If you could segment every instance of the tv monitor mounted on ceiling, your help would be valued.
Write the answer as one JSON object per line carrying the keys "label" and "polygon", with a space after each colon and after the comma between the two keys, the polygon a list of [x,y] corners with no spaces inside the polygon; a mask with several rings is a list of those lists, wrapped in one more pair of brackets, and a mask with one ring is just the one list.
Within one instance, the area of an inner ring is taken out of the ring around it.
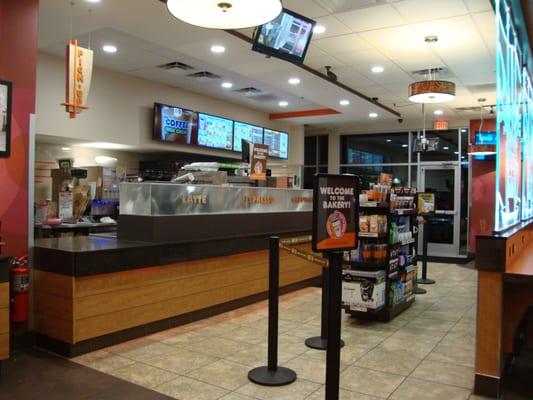
{"label": "tv monitor mounted on ceiling", "polygon": [[279,16],[270,22],[259,26],[255,32],[252,50],[271,56],[279,58],[295,63],[299,64],[303,63],[307,51],[312,37],[315,21],[287,9],[283,9]]}

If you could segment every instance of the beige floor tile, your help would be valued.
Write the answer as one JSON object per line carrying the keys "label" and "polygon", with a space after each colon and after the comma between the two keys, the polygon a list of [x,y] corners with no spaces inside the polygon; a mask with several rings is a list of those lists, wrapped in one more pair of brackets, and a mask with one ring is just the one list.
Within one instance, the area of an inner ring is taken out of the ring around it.
{"label": "beige floor tile", "polygon": [[[291,360],[284,364],[284,366],[293,370],[297,373],[298,377],[313,382],[323,384],[325,383],[326,364],[325,359],[313,358],[302,355]],[[341,372],[349,366],[341,361],[340,370]]]}
{"label": "beige floor tile", "polygon": [[425,343],[421,341],[406,340],[402,339],[398,339],[394,337],[391,337],[382,342],[376,349],[392,352],[402,353],[420,359],[424,358],[435,346],[433,343]]}
{"label": "beige floor tile", "polygon": [[[364,355],[371,350],[366,346],[362,346],[352,345],[348,344],[341,348],[341,362],[347,365],[350,365],[354,363]],[[303,353],[304,356],[310,358],[321,360],[326,360],[326,351],[311,349],[310,348],[307,352]]]}
{"label": "beige floor tile", "polygon": [[160,341],[163,343],[168,345],[177,346],[181,347],[200,342],[205,340],[209,338],[209,336],[203,334],[198,331],[182,331],[166,338]]}
{"label": "beige floor tile", "polygon": [[156,342],[152,342],[152,343],[125,350],[118,353],[120,356],[128,358],[137,361],[143,361],[157,356],[162,355],[168,354],[176,351],[176,348],[162,343]]}
{"label": "beige floor tile", "polygon": [[286,353],[297,355],[304,353],[309,350],[302,338],[291,336],[286,334],[282,334],[278,336],[278,346],[279,354]]}
{"label": "beige floor tile", "polygon": [[420,316],[418,316],[406,325],[406,327],[425,328],[430,329],[436,331],[444,332],[448,332],[452,328],[456,321],[450,321],[432,318],[427,318]]}
{"label": "beige floor tile", "polygon": [[231,393],[230,393],[220,398],[220,400],[254,400],[254,399],[248,396],[243,395],[235,392]]}
{"label": "beige floor tile", "polygon": [[468,389],[472,389],[474,381],[474,373],[473,368],[450,364],[426,360],[424,360],[415,370],[412,374],[411,377],[440,383],[462,387]]}
{"label": "beige floor tile", "polygon": [[431,361],[444,362],[473,368],[475,363],[475,349],[466,349],[459,347],[448,346],[443,344],[439,344],[427,357],[426,359]]}
{"label": "beige floor tile", "polygon": [[100,371],[106,373],[116,370],[135,363],[135,361],[106,351],[101,350],[99,351],[93,352],[79,357],[73,358],[72,361],[83,365]]}
{"label": "beige floor tile", "polygon": [[366,369],[353,366],[347,369],[341,374],[340,381],[341,388],[364,394],[385,398],[389,396],[403,381],[405,379],[403,376]]}
{"label": "beige floor tile", "polygon": [[319,384],[301,379],[300,378],[291,384],[279,387],[270,387],[258,385],[253,383],[249,383],[242,387],[236,390],[237,393],[243,394],[259,400],[302,400],[307,398],[313,392],[320,388]]}
{"label": "beige floor tile", "polygon": [[288,335],[301,338],[303,340],[304,340],[311,337],[318,336],[320,335],[320,327],[316,326],[317,325],[304,324],[300,324],[300,325],[296,327],[285,332]]}
{"label": "beige floor tile", "polygon": [[373,348],[377,346],[387,339],[387,337],[380,334],[376,334],[375,332],[371,332],[363,330],[357,329],[350,331],[343,331],[342,336],[346,344],[361,347],[365,347],[369,349]]}
{"label": "beige floor tile", "polygon": [[[343,389],[340,389],[339,394],[339,400],[378,400],[379,398]],[[311,395],[305,400],[323,400],[325,397],[325,388],[323,387],[318,390]]]}
{"label": "beige floor tile", "polygon": [[[249,367],[255,367],[259,366],[266,365],[268,359],[267,352],[267,346],[262,345],[260,346],[257,345],[229,355],[225,357],[225,359],[241,364],[245,365]],[[282,364],[298,356],[295,354],[278,351],[278,364]]]}
{"label": "beige floor tile", "polygon": [[475,336],[476,334],[476,324],[474,323],[460,323],[462,322],[455,324],[452,328],[449,333],[453,333],[460,334]]}
{"label": "beige floor tile", "polygon": [[155,390],[168,396],[170,396],[180,400],[216,400],[229,393],[227,390],[211,385],[186,377],[180,376],[175,379],[156,387]]}
{"label": "beige floor tile", "polygon": [[218,323],[203,327],[196,331],[202,335],[209,336],[218,336],[226,334],[239,328],[240,327],[238,324],[228,322]]}
{"label": "beige floor tile", "polygon": [[219,335],[220,337],[236,341],[252,344],[266,343],[268,339],[267,330],[258,328],[254,328],[246,326],[241,325],[236,329],[226,333]]}
{"label": "beige floor tile", "polygon": [[247,378],[250,368],[244,365],[226,360],[219,360],[203,367],[195,370],[186,375],[194,379],[233,391],[249,382],[248,378]]}
{"label": "beige floor tile", "polygon": [[154,357],[146,360],[143,362],[149,365],[172,372],[178,374],[185,374],[195,369],[200,368],[211,363],[218,361],[217,357],[210,356],[205,354],[193,352],[183,349],[178,349],[171,353]]}
{"label": "beige floor tile", "polygon": [[422,359],[399,351],[388,351],[376,348],[377,349],[372,350],[358,360],[355,364],[357,366],[383,372],[395,374],[404,376],[408,376],[416,367],[420,363]]}
{"label": "beige floor tile", "polygon": [[451,346],[458,347],[462,348],[466,350],[471,350],[475,349],[476,337],[470,334],[453,333],[449,333],[442,339],[441,344]]}
{"label": "beige floor tile", "polygon": [[390,397],[391,400],[419,400],[423,399],[440,400],[467,400],[470,394],[470,390],[460,388],[453,386],[411,378],[407,378]]}
{"label": "beige floor tile", "polygon": [[177,377],[177,375],[167,371],[138,362],[120,369],[109,372],[111,375],[147,388],[154,388]]}
{"label": "beige floor tile", "polygon": [[286,320],[294,322],[305,323],[314,319],[318,315],[314,312],[302,312],[294,309],[284,310],[280,309],[279,316],[280,320]]}
{"label": "beige floor tile", "polygon": [[420,318],[429,318],[456,322],[464,315],[464,311],[453,311],[433,310],[429,309],[420,314]]}
{"label": "beige floor tile", "polygon": [[252,345],[246,343],[233,341],[228,339],[222,338],[214,337],[204,341],[187,346],[186,348],[191,351],[222,358],[251,347]]}

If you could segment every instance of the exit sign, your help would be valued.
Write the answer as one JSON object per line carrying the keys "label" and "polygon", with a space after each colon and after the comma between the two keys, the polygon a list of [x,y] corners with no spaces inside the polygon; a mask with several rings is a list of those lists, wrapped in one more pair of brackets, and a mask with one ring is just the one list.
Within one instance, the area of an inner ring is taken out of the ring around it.
{"label": "exit sign", "polygon": [[448,120],[435,120],[434,123],[434,130],[448,130]]}

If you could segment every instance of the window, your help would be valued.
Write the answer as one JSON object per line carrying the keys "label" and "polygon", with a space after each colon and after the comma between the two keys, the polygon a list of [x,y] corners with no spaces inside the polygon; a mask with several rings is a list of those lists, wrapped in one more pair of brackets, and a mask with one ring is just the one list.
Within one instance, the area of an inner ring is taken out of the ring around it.
{"label": "window", "polygon": [[[459,152],[459,130],[436,131],[426,131],[426,137],[429,139],[438,138],[438,146],[436,151],[426,152],[421,153],[421,162],[430,161],[457,161]],[[422,132],[418,132],[418,137],[422,137]],[[414,153],[414,157],[416,157],[416,153]]]}
{"label": "window", "polygon": [[304,142],[304,160],[303,183],[304,188],[309,189],[313,187],[313,178],[316,173],[328,173],[328,167],[329,137],[326,135],[320,135],[316,136],[306,136]]}
{"label": "window", "polygon": [[404,163],[408,163],[409,141],[408,133],[370,134],[341,136],[341,163],[345,165],[350,164],[371,164]]}

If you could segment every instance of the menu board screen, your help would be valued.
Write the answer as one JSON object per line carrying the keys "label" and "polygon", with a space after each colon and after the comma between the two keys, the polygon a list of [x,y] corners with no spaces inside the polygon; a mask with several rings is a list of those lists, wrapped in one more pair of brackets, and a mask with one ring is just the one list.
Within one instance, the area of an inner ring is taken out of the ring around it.
{"label": "menu board screen", "polygon": [[219,149],[232,150],[233,146],[233,121],[231,120],[206,114],[198,113],[198,145],[211,148]]}
{"label": "menu board screen", "polygon": [[242,139],[243,139],[255,144],[263,144],[263,128],[261,127],[236,121],[235,120],[234,127],[234,137],[233,150],[238,152],[242,151]]}
{"label": "menu board screen", "polygon": [[153,139],[165,142],[169,142],[181,144],[190,144],[194,143],[194,118],[195,114],[193,111],[163,104],[155,103],[154,108],[154,124]]}
{"label": "menu board screen", "polygon": [[264,133],[264,138],[263,143],[269,146],[269,156],[286,159],[288,158],[288,133],[271,130],[265,128]]}
{"label": "menu board screen", "polygon": [[524,88],[524,104],[522,113],[523,125],[523,148],[522,160],[523,164],[522,169],[522,219],[527,220],[533,217],[533,86],[525,67],[523,72]]}

